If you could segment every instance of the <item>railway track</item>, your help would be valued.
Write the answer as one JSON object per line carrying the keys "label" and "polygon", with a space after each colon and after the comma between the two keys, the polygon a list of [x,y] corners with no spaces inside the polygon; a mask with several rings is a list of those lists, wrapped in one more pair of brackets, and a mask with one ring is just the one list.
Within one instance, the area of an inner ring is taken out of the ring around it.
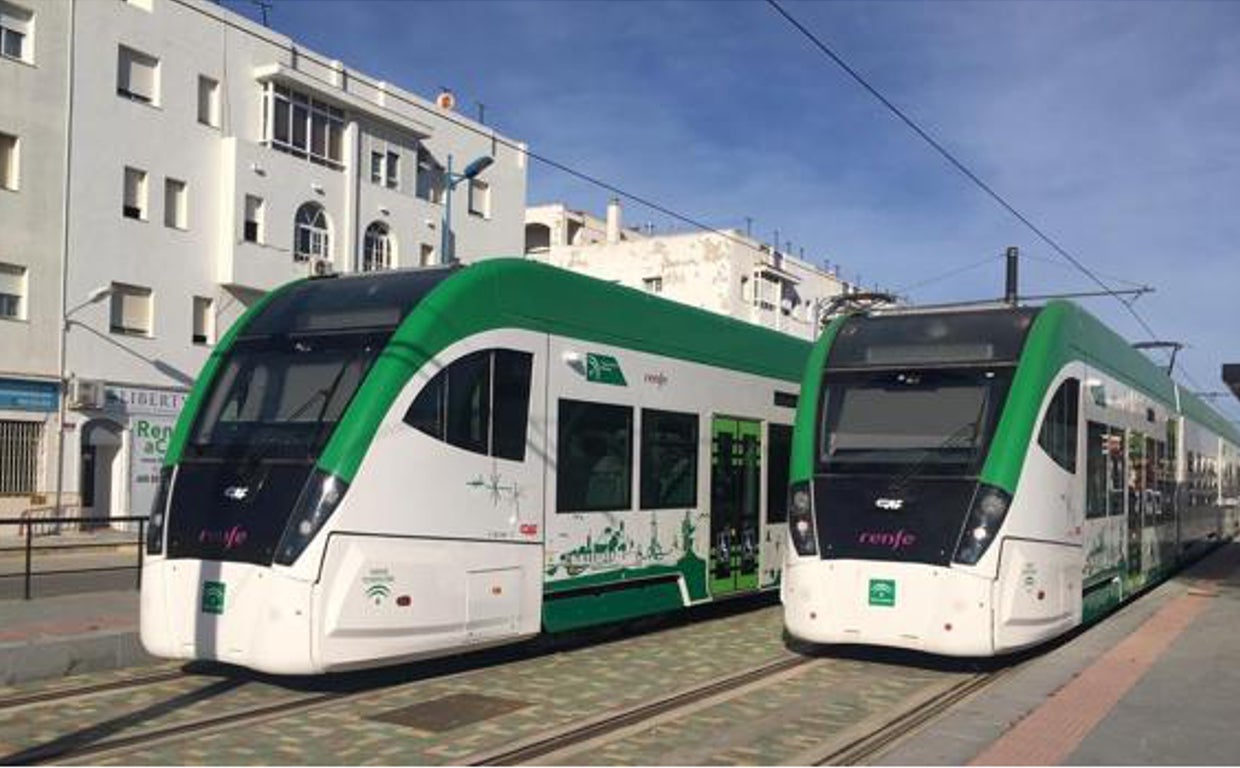
{"label": "railway track", "polygon": [[611,734],[631,726],[647,722],[663,714],[684,709],[715,696],[731,692],[813,663],[814,659],[802,656],[786,656],[781,658],[705,684],[684,689],[670,695],[609,712],[520,741],[503,749],[478,753],[461,760],[464,765],[519,765],[581,744],[592,739]]}
{"label": "railway track", "polygon": [[0,698],[0,712],[37,704],[51,703],[60,700],[82,698],[94,695],[153,685],[181,678],[185,674],[180,670],[169,670],[104,682],[49,691],[24,694],[18,694]]}
{"label": "railway track", "polygon": [[[107,727],[93,728],[67,735],[53,741],[1,757],[0,765],[35,765],[53,762],[84,761],[94,763],[107,756],[125,753],[135,749],[190,735],[200,735],[244,724],[255,724],[298,711],[305,711],[352,698],[363,696],[367,692],[333,693],[300,696],[269,704],[241,709],[224,714],[110,738],[106,735]],[[202,691],[214,693],[244,684],[244,680],[224,680],[208,686]]]}
{"label": "railway track", "polygon": [[[516,765],[533,763],[549,756],[570,756],[589,742],[623,738],[626,731],[635,731],[651,726],[656,719],[668,714],[686,714],[706,703],[744,694],[746,688],[772,683],[772,679],[797,673],[801,667],[830,661],[801,656],[785,657],[703,685],[685,689],[671,695],[610,712],[523,740],[498,750],[477,753],[462,760],[464,765]],[[973,674],[927,690],[896,712],[882,715],[880,720],[865,721],[851,731],[793,757],[786,763],[797,765],[855,765],[863,763],[975,693],[990,685],[1011,669],[996,672]]]}
{"label": "railway track", "polygon": [[941,689],[934,690],[896,713],[883,723],[868,723],[853,736],[835,740],[802,753],[786,762],[795,765],[862,765],[944,713],[952,707],[992,684],[1012,670],[1006,669],[1001,671],[975,674]]}

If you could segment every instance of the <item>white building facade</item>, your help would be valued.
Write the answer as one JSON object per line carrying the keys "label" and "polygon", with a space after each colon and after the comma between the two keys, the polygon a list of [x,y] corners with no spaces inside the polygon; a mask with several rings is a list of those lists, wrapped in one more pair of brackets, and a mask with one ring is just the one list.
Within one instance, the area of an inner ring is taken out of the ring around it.
{"label": "white building facade", "polygon": [[[55,504],[55,489],[63,484],[65,506],[89,516],[146,515],[165,441],[189,386],[221,333],[264,291],[312,272],[344,272],[443,263],[445,195],[453,194],[449,255],[463,261],[522,252],[527,157],[522,146],[473,121],[299,46],[296,42],[204,0],[0,0],[0,517]],[[484,156],[494,159],[483,173],[449,191],[447,171]],[[64,475],[58,481],[62,437]]]}
{"label": "white building facade", "polygon": [[660,295],[667,298],[809,340],[815,338],[832,300],[855,290],[832,271],[823,270],[799,258],[790,256],[734,230],[657,235],[623,226],[620,203],[612,200],[604,219],[556,203],[529,207],[526,212],[526,257]]}

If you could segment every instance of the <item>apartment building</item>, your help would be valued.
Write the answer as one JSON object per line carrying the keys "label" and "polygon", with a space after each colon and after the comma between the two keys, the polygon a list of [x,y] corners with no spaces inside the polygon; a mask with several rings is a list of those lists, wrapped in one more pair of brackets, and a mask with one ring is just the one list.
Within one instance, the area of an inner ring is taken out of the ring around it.
{"label": "apartment building", "polygon": [[[380,81],[205,0],[0,0],[0,516],[55,505],[55,489],[63,485],[65,507],[96,517],[146,513],[168,435],[190,385],[220,335],[258,295],[284,282],[316,272],[382,269],[520,253],[523,239],[526,157],[522,145],[440,105]],[[480,158],[491,158],[484,172],[469,180],[451,173]],[[453,195],[450,231],[444,234],[446,196]]]}
{"label": "apartment building", "polygon": [[653,293],[674,300],[810,340],[814,339],[834,299],[857,290],[832,271],[820,268],[734,230],[715,232],[692,232],[656,235],[647,229],[623,226],[621,203],[612,200],[604,219],[557,203],[528,207],[525,216],[525,254],[530,258]]}

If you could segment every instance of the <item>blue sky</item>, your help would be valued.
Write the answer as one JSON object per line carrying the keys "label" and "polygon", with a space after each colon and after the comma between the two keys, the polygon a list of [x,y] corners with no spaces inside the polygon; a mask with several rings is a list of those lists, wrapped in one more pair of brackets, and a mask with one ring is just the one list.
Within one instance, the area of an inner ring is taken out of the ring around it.
{"label": "blue sky", "polygon": [[[715,227],[742,227],[751,216],[755,235],[787,241],[813,261],[841,264],[845,278],[909,293],[919,303],[985,298],[1001,293],[1003,247],[1021,246],[1023,292],[1034,294],[1098,288],[953,169],[762,2],[555,1],[381,2],[274,0],[270,25],[315,49],[428,97],[449,86],[468,115],[484,102],[487,122],[540,153]],[[1219,364],[1239,361],[1240,216],[1240,3],[1182,2],[787,2],[783,6],[1032,220],[1114,287],[1146,283],[1158,289],[1134,305],[1160,337],[1189,343],[1180,359],[1193,387],[1220,391]],[[601,213],[610,194],[535,162],[530,169],[529,202],[558,201]],[[1131,340],[1147,335],[1115,299],[1093,299],[1085,305]],[[666,218],[629,202],[625,222],[673,226]],[[254,18],[258,10],[245,0],[230,0],[226,5]],[[1240,418],[1240,402],[1218,400],[1230,418]],[[994,260],[943,279],[944,275],[990,257]]]}

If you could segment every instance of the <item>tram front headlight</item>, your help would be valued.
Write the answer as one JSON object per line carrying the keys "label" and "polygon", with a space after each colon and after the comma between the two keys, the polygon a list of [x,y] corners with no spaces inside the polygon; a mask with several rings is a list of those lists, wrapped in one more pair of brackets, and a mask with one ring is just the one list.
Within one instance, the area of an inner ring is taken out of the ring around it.
{"label": "tram front headlight", "polygon": [[818,553],[813,510],[812,490],[809,482],[801,481],[791,484],[789,491],[789,509],[788,526],[794,549],[801,556],[811,556]]}
{"label": "tram front headlight", "polygon": [[292,565],[336,509],[348,488],[348,483],[331,474],[315,469],[306,484],[289,519],[277,549],[274,560],[277,564]]}
{"label": "tram front headlight", "polygon": [[959,540],[954,558],[955,562],[967,565],[974,565],[980,560],[996,537],[1010,507],[1011,497],[1007,492],[997,487],[984,484],[980,484]]}
{"label": "tram front headlight", "polygon": [[161,467],[159,481],[157,489],[148,518],[146,532],[146,539],[147,555],[161,555],[163,550],[164,535],[170,490],[173,473],[173,467]]}

